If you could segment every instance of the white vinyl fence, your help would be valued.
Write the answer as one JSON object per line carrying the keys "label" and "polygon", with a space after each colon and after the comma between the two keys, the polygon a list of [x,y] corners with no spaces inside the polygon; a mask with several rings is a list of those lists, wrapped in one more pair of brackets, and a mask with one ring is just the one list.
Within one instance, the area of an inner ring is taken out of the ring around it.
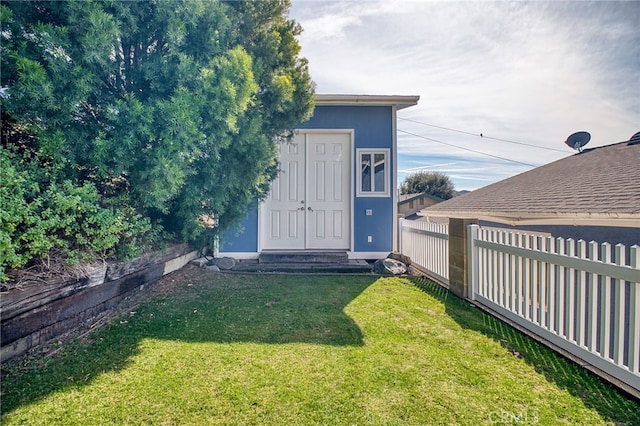
{"label": "white vinyl fence", "polygon": [[[604,244],[543,236],[471,225],[468,229],[469,274],[469,298],[487,307],[595,367],[640,391],[640,247]],[[400,219],[400,250],[429,275],[445,283],[449,282],[449,262],[448,225]]]}
{"label": "white vinyl fence", "polygon": [[511,320],[636,389],[640,389],[640,247],[634,246],[628,249],[620,244],[613,247],[609,244],[539,236],[481,228],[473,224],[469,227],[470,269],[469,297],[499,313]]}
{"label": "white vinyl fence", "polygon": [[400,219],[400,251],[411,258],[412,263],[429,274],[429,275],[445,284],[449,284],[449,259],[448,224],[443,224]]}

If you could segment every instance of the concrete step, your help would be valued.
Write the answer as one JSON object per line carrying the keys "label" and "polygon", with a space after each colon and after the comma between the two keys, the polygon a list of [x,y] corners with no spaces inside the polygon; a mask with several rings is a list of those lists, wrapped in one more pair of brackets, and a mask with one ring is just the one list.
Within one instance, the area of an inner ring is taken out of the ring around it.
{"label": "concrete step", "polygon": [[348,260],[345,262],[334,263],[322,262],[309,262],[305,263],[295,262],[272,262],[264,263],[253,260],[242,260],[233,267],[231,272],[280,273],[372,273],[372,267],[366,260]]}
{"label": "concrete step", "polygon": [[271,263],[280,264],[285,264],[289,263],[294,264],[298,263],[303,264],[311,263],[318,264],[327,263],[331,264],[346,263],[349,261],[347,253],[343,251],[265,251],[260,253],[258,261],[263,264]]}

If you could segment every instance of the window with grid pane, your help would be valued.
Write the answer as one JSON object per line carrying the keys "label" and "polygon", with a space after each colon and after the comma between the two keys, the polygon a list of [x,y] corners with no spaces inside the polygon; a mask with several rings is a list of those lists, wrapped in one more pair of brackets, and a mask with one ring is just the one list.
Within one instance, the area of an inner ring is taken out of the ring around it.
{"label": "window with grid pane", "polygon": [[359,161],[358,186],[358,196],[389,196],[389,150],[371,150],[359,149],[357,155]]}

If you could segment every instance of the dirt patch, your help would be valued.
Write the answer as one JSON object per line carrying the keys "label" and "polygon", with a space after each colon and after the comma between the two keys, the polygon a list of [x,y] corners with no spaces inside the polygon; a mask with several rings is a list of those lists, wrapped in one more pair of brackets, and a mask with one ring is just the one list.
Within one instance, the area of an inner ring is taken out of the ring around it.
{"label": "dirt patch", "polygon": [[151,286],[148,293],[137,303],[159,296],[167,296],[188,289],[194,285],[200,284],[210,278],[212,273],[196,266],[192,264],[187,264],[182,268],[167,275]]}

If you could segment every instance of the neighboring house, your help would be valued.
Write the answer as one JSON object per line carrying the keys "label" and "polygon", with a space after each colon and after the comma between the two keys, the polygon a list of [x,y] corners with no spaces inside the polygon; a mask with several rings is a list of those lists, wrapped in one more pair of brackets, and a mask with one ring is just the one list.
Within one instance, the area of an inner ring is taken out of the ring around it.
{"label": "neighboring house", "polygon": [[441,198],[424,193],[419,193],[417,194],[403,194],[399,195],[398,208],[398,215],[400,218],[415,219],[421,219],[416,213],[425,208],[436,204],[443,201]]}
{"label": "neighboring house", "polygon": [[359,259],[382,258],[395,249],[396,234],[397,196],[396,160],[397,156],[396,111],[417,104],[419,96],[333,95],[316,95],[315,109],[312,118],[298,127],[291,143],[280,144],[280,175],[273,183],[269,197],[249,212],[240,230],[232,230],[223,236],[218,254],[242,259],[257,258],[262,251],[276,250],[289,251],[337,250],[347,252],[350,258]]}
{"label": "neighboring house", "polygon": [[481,222],[497,226],[548,232],[555,237],[573,238],[614,244],[621,243],[627,245],[640,244],[640,142],[634,137],[629,141],[593,148],[542,166],[422,210],[419,215],[434,217],[449,217],[465,219],[477,219]]}

